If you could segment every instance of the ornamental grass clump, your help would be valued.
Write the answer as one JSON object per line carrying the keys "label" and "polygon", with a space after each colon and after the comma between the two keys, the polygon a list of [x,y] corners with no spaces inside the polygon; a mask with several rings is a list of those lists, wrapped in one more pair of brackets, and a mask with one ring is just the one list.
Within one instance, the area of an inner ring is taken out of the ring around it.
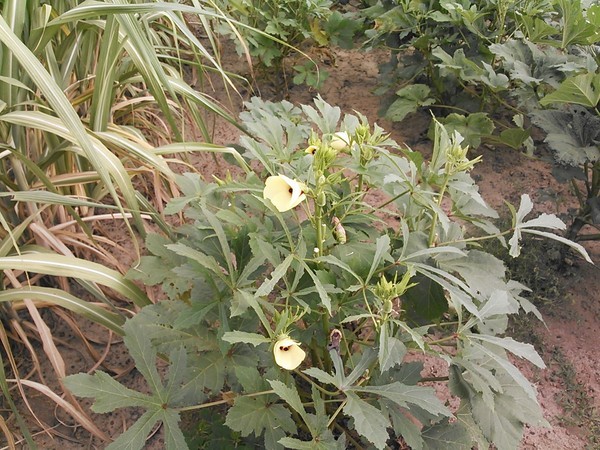
{"label": "ornamental grass clump", "polygon": [[[202,80],[207,72],[220,75],[223,85],[233,90],[234,84],[220,64],[213,28],[216,22],[229,19],[206,9],[198,2],[149,1],[3,0],[0,7],[0,269],[3,275],[0,293],[0,389],[4,414],[0,416],[0,440],[10,447],[36,448],[35,436],[61,434],[46,414],[56,405],[76,422],[94,436],[106,440],[108,434],[85,414],[75,399],[65,391],[61,381],[69,371],[88,362],[87,358],[70,359],[72,347],[86,349],[98,364],[105,358],[93,348],[99,342],[114,343],[113,334],[122,335],[124,322],[131,312],[152,303],[146,294],[122,275],[139,254],[138,237],[144,236],[150,219],[168,235],[170,228],[161,218],[163,199],[177,196],[172,165],[183,162],[175,157],[198,151],[228,151],[197,141],[199,132],[204,140],[210,141],[210,117],[214,114],[237,125],[235,119],[202,88],[192,87],[190,72]],[[88,332],[81,317],[105,329],[106,336]],[[76,340],[66,345],[60,335],[72,332]],[[115,229],[126,233],[115,242]],[[201,33],[207,41],[196,38]]]}
{"label": "ornamental grass clump", "polygon": [[[481,249],[480,242],[495,238],[517,255],[523,232],[553,237],[545,230],[563,227],[557,217],[545,215],[526,221],[533,205],[525,194],[508,230],[499,230],[492,221],[499,215],[483,200],[469,172],[479,159],[470,156],[458,133],[450,134],[437,122],[431,160],[394,142],[388,134],[359,115],[347,115],[317,97],[312,105],[295,106],[288,102],[270,103],[254,98],[240,117],[251,134],[240,139],[246,160],[263,164],[256,172],[244,164],[245,175],[216,183],[188,173],[177,178],[183,195],[173,200],[165,212],[185,215],[188,220],[168,237],[152,233],[146,240],[150,252],[128,277],[162,289],[163,300],[144,309],[124,325],[126,342],[139,370],[149,380],[150,394],[132,392],[101,372],[71,376],[65,381],[75,394],[97,399],[92,409],[103,413],[117,406],[137,406],[147,409],[141,419],[112,444],[113,449],[127,441],[129,448],[143,448],[144,438],[159,420],[165,425],[167,448],[185,448],[186,444],[177,424],[181,414],[216,408],[211,422],[201,423],[206,436],[218,435],[224,447],[232,448],[240,442],[270,449],[284,448],[305,449],[385,448],[403,442],[415,449],[488,447],[492,443],[500,450],[517,448],[525,425],[546,426],[533,386],[509,359],[509,352],[543,369],[545,364],[532,346],[506,336],[508,316],[523,311],[541,317],[536,308],[521,295],[528,288],[506,278],[505,263]],[[413,353],[440,360],[447,369],[439,379],[458,400],[452,409],[422,375],[423,363],[408,355]],[[160,377],[153,363],[158,355],[169,363],[168,376]],[[581,246],[562,240],[586,256]]]}

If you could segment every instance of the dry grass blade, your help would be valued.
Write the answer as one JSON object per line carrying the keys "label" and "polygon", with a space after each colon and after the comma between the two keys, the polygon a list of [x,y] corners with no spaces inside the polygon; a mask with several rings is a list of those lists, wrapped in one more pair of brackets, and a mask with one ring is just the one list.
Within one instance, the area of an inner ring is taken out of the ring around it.
{"label": "dry grass blade", "polygon": [[29,299],[23,299],[24,302],[35,325],[43,346],[43,350],[51,363],[54,370],[60,378],[64,378],[66,376],[65,363],[53,340],[52,333],[40,315],[34,303]]}
{"label": "dry grass blade", "polygon": [[[31,317],[35,325],[37,333],[42,343],[43,349],[55,372],[59,380],[62,380],[66,376],[65,363],[54,342],[51,331],[42,318],[36,306],[30,298],[24,298],[23,301],[26,306]],[[23,288],[11,271],[5,269],[5,274],[16,289]],[[42,373],[40,369],[38,373]],[[14,290],[12,288],[9,292]]]}
{"label": "dry grass blade", "polygon": [[16,443],[12,432],[8,427],[3,417],[0,414],[0,427],[7,442],[7,448],[11,450],[16,450]]}
{"label": "dry grass blade", "polygon": [[[20,384],[34,389],[46,396],[55,403],[62,408],[83,426],[86,430],[105,441],[111,440],[103,431],[98,428],[90,418],[74,406],[52,391],[48,386],[31,380],[20,380]],[[7,379],[8,382],[17,383],[17,379]]]}
{"label": "dry grass blade", "polygon": [[[11,369],[15,375],[15,382],[21,398],[34,419],[43,429],[43,425],[33,410],[28,400],[24,390],[19,375],[18,366],[15,360],[5,328],[0,326],[0,339],[6,352]],[[16,320],[12,320],[11,325],[19,335],[28,348],[36,366],[39,367],[39,363],[37,359],[37,355],[30,344],[25,332]],[[6,397],[16,413],[21,430],[25,435],[27,441],[32,443],[27,427],[21,416],[14,406],[12,399],[8,394]],[[6,383],[7,379],[4,372],[4,368],[2,366],[2,373],[3,379],[1,380],[3,385]],[[5,391],[8,392],[8,387]]]}
{"label": "dry grass blade", "polygon": [[46,248],[53,248],[57,252],[66,256],[74,257],[74,256],[70,249],[45,227],[34,221],[29,228],[33,234],[37,239],[37,243],[44,243]]}
{"label": "dry grass blade", "polygon": [[[74,319],[72,315],[59,308],[55,308],[55,313],[60,319],[64,323],[72,330],[74,334],[78,336],[85,347],[88,354],[95,362],[93,366],[88,371],[88,373],[92,373],[101,366],[113,373],[117,373],[119,371],[111,368],[105,363],[105,361],[108,355],[112,344],[120,341],[118,340],[113,340],[114,334],[111,330],[108,330],[108,337],[106,341],[101,343],[105,347],[101,355],[90,342],[92,340],[96,343],[99,343],[97,339],[91,339],[88,337],[82,328]],[[71,346],[75,351],[84,352],[78,348]]]}

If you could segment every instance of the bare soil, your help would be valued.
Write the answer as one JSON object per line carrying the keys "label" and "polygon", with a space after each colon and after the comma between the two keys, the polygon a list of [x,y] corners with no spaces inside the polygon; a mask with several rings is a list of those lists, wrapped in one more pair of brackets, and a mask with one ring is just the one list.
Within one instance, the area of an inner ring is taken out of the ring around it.
{"label": "bare soil", "polygon": [[[518,339],[533,342],[549,368],[540,370],[521,362],[517,362],[528,378],[536,384],[544,413],[552,428],[527,428],[521,449],[570,450],[600,448],[600,269],[575,257],[570,258],[572,265],[560,271],[552,263],[551,252],[532,252],[531,266],[521,270],[531,269],[530,278],[534,284],[553,287],[540,304],[546,323],[530,319],[518,320],[513,327]],[[550,165],[541,154],[531,159],[513,150],[482,147],[475,151],[483,154],[483,161],[472,171],[484,198],[501,212],[506,212],[505,200],[517,205],[521,194],[528,193],[536,205],[536,212],[556,213],[567,221],[569,209],[576,204],[567,185],[558,183],[551,175]],[[357,111],[378,122],[396,141],[428,154],[431,144],[425,138],[430,115],[426,113],[414,115],[401,123],[391,123],[377,117],[381,99],[372,93],[378,82],[378,63],[385,61],[385,53],[364,53],[357,51],[334,51],[329,70],[330,76],[319,93],[325,100],[347,112]],[[40,430],[35,438],[41,449],[60,449],[103,448],[106,444],[91,435],[45,396],[33,390],[27,390],[30,408],[43,424],[29,420],[33,430]],[[95,351],[104,356],[100,368],[113,374],[129,387],[141,390],[146,389],[122,343],[104,330],[76,319]],[[88,372],[96,367],[97,355],[92,355],[65,320],[53,311],[46,311],[44,315],[68,362],[67,373]],[[139,417],[140,411],[119,410],[111,414],[101,415],[89,413],[96,425],[110,437],[116,437]],[[132,262],[123,229],[118,222],[103,224],[104,230],[126,248],[117,257],[124,266]],[[231,125],[217,121],[214,125],[214,142],[221,144],[236,143],[240,132]],[[196,156],[193,164],[208,176],[225,174],[225,167],[215,163],[211,156]],[[317,93],[304,87],[290,87],[286,99],[299,103],[309,103]],[[428,361],[425,370],[428,376],[443,376],[448,370],[437,361]],[[48,383],[55,392],[62,392],[60,384],[52,375],[52,370],[47,361],[42,361]],[[600,264],[600,244],[585,244],[595,264]],[[147,449],[158,449],[164,446],[161,433],[158,429],[156,435],[148,441]],[[261,94],[266,97],[271,96],[269,85],[262,85]],[[90,401],[82,400],[81,405],[89,412]],[[21,410],[30,417],[26,406],[21,404]],[[238,101],[232,108],[240,110],[242,103]],[[540,264],[545,267],[542,271],[535,268]],[[29,358],[28,353],[23,350],[22,357]]]}

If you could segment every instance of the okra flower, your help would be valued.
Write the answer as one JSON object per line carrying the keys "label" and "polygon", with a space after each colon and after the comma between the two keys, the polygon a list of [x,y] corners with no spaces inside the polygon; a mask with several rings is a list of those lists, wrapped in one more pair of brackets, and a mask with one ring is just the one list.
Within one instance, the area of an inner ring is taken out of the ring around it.
{"label": "okra flower", "polygon": [[263,191],[263,198],[270,200],[277,210],[281,212],[287,211],[295,207],[307,198],[304,192],[305,186],[301,183],[291,179],[284,175],[269,176],[265,182],[265,187]]}
{"label": "okra flower", "polygon": [[347,132],[342,131],[340,132],[336,132],[333,136],[330,145],[334,150],[339,151],[346,149],[350,143],[350,138]]}
{"label": "okra flower", "polygon": [[305,358],[306,354],[300,347],[298,342],[284,335],[276,342],[273,351],[276,363],[281,367],[287,370],[293,370],[298,367]]}
{"label": "okra flower", "polygon": [[305,153],[307,154],[314,155],[318,149],[318,146],[316,145],[311,145],[305,149]]}

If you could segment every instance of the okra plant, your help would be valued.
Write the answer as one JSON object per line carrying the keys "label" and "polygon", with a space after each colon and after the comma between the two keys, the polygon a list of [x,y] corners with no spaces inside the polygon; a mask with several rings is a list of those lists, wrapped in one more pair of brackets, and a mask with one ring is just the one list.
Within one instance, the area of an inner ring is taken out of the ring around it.
{"label": "okra plant", "polygon": [[[185,215],[185,224],[174,230],[172,239],[158,234],[147,236],[148,254],[128,277],[162,289],[163,299],[127,321],[125,341],[140,372],[148,379],[149,395],[128,389],[102,372],[69,376],[65,382],[76,395],[94,397],[96,413],[129,406],[146,408],[144,415],[107,448],[140,448],[157,422],[164,422],[166,448],[183,449],[189,444],[177,424],[183,412],[197,418],[207,442],[195,436],[195,448],[216,440],[225,448],[246,444],[268,448],[314,449],[383,448],[402,442],[415,449],[488,447],[492,443],[500,450],[517,448],[525,425],[546,426],[533,386],[509,358],[509,353],[544,369],[544,363],[533,347],[505,335],[509,315],[524,312],[542,316],[523,295],[528,288],[506,278],[504,263],[478,245],[486,239],[498,239],[517,257],[523,233],[554,237],[549,231],[565,225],[551,214],[527,219],[533,205],[525,194],[513,212],[511,229],[500,230],[492,223],[498,215],[484,200],[469,173],[480,158],[471,158],[458,133],[450,134],[437,122],[431,160],[394,142],[384,130],[359,115],[344,114],[318,97],[312,105],[295,106],[288,102],[273,103],[254,98],[241,116],[248,133],[239,142],[246,152],[234,159],[240,167],[226,177],[207,179],[187,173],[178,178],[182,196],[173,199],[165,212]],[[440,360],[446,372],[430,380],[424,370],[424,360]],[[160,376],[155,364],[157,357],[169,364],[166,376]],[[447,386],[445,397],[438,396],[434,382]],[[586,255],[581,247],[562,238],[555,237]]]}

